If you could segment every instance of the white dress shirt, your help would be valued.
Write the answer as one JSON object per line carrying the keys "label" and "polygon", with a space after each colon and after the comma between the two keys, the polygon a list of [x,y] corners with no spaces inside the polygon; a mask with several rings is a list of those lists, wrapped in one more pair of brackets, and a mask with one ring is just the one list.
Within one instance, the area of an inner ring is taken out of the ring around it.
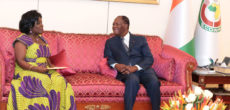
{"label": "white dress shirt", "polygon": [[123,40],[124,39],[125,46],[126,45],[129,49],[129,46],[130,34],[128,33],[124,36]]}

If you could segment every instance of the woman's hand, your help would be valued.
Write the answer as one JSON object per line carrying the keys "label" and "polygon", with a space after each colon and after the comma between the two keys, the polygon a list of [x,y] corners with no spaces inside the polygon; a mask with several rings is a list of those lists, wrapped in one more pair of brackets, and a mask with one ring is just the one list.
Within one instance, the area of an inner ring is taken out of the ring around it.
{"label": "woman's hand", "polygon": [[50,68],[51,66],[51,68],[56,66],[52,64],[49,58],[47,58],[47,61]]}
{"label": "woman's hand", "polygon": [[48,70],[46,67],[38,66],[34,66],[29,70],[41,73],[45,73],[49,71]]}
{"label": "woman's hand", "polygon": [[48,72],[48,69],[44,67],[40,67],[40,68],[39,72],[44,73]]}

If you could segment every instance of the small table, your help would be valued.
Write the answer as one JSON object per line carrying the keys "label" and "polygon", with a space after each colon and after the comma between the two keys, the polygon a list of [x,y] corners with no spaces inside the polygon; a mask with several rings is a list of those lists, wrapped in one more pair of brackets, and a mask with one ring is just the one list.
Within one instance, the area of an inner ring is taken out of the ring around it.
{"label": "small table", "polygon": [[[230,104],[230,93],[229,91],[225,91],[223,88],[223,84],[230,84],[230,74],[227,74],[215,72],[209,72],[208,69],[206,74],[205,72],[200,69],[202,68],[198,68],[197,70],[192,73],[192,81],[198,83],[198,87],[199,86],[203,89],[205,89],[206,84],[218,84],[219,86],[219,87],[214,89],[210,89],[214,94],[214,98],[218,98],[218,97],[222,99],[223,99],[223,100],[226,104]],[[200,70],[202,71],[199,71]]]}

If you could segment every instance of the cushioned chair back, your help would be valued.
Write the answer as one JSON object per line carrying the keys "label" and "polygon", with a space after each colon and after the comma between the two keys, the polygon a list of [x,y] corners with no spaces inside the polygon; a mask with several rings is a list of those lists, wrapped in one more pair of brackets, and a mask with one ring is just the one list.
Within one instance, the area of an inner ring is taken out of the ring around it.
{"label": "cushioned chair back", "polygon": [[158,36],[146,36],[146,39],[148,43],[150,49],[152,53],[154,58],[156,58],[156,56],[160,55],[162,52],[163,43],[162,39]]}
{"label": "cushioned chair back", "polygon": [[72,68],[77,72],[90,73],[100,73],[99,64],[102,59],[104,55],[104,48],[106,40],[110,37],[108,35],[104,35],[86,34],[63,34],[59,37],[58,42],[58,51],[60,51],[64,49],[66,50],[67,57],[67,61]]}

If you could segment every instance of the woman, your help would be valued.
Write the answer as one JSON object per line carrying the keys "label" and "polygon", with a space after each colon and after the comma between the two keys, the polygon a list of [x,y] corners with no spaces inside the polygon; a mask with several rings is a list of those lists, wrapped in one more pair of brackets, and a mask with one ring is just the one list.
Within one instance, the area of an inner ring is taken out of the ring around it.
{"label": "woman", "polygon": [[15,52],[16,61],[14,78],[11,83],[11,89],[8,100],[7,110],[63,110],[76,110],[76,106],[74,98],[74,93],[70,84],[65,81],[64,77],[54,70],[46,69],[52,66],[49,59],[50,53],[47,42],[41,35],[43,31],[42,17],[41,14],[34,10],[32,10],[23,14],[20,21],[19,28],[22,33],[19,37],[17,37],[13,44]]}

